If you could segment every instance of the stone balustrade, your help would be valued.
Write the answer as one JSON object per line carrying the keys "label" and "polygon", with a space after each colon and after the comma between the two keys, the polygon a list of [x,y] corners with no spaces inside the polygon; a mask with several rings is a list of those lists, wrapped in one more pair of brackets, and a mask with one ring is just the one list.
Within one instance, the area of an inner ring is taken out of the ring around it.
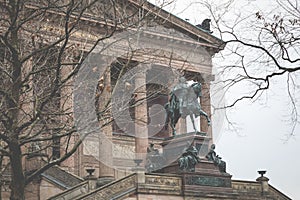
{"label": "stone balustrade", "polygon": [[81,196],[89,192],[89,186],[88,181],[85,181],[80,184],[76,186],[64,191],[64,192],[57,194],[59,195],[54,196],[47,200],[64,200],[73,199],[79,196]]}

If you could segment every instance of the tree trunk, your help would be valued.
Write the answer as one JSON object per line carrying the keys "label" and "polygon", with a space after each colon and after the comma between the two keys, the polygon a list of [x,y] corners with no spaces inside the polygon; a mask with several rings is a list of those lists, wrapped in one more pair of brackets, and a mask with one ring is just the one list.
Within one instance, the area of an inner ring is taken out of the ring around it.
{"label": "tree trunk", "polygon": [[20,147],[17,142],[9,145],[10,153],[11,153],[10,157],[11,167],[11,176],[12,174],[10,186],[11,191],[10,200],[23,200],[25,199],[24,195],[25,185],[25,178],[23,173],[22,160],[22,155]]}

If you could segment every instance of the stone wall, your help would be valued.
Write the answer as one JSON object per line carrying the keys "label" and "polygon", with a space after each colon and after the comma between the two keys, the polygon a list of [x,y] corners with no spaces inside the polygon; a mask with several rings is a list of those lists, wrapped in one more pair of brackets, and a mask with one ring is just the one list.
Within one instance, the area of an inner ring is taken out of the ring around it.
{"label": "stone wall", "polygon": [[51,183],[46,180],[42,179],[40,185],[40,192],[39,197],[40,195],[40,200],[45,200],[59,193],[63,192],[63,189],[61,189],[55,186]]}

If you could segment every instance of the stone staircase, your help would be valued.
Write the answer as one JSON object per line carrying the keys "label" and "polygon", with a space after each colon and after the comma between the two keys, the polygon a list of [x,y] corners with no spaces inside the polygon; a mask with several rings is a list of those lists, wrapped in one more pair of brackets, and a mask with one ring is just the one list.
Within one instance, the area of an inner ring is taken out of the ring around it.
{"label": "stone staircase", "polygon": [[90,181],[92,180],[82,182],[82,183],[50,198],[47,200],[79,200],[86,199],[84,200],[93,199],[122,199],[123,196],[127,196],[133,192],[135,192],[136,188],[137,174],[132,174],[123,178],[105,185],[99,188],[95,189],[96,181],[96,180]]}
{"label": "stone staircase", "polygon": [[91,190],[91,185],[90,187],[89,181],[85,181],[69,189],[65,190],[65,191],[54,196],[48,199],[49,200],[69,200],[82,196],[87,193]]}
{"label": "stone staircase", "polygon": [[132,174],[123,178],[105,185],[101,187],[91,191],[83,195],[77,197],[72,199],[77,200],[89,200],[108,199],[112,200],[117,199],[122,199],[123,196],[124,198],[133,193],[135,193],[137,184],[137,174]]}

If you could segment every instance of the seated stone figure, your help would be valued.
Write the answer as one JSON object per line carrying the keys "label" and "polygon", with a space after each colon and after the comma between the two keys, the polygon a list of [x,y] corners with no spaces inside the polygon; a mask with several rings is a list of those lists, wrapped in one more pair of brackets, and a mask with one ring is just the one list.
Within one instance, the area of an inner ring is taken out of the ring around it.
{"label": "seated stone figure", "polygon": [[179,169],[183,171],[194,172],[195,170],[195,165],[198,163],[200,163],[200,159],[198,155],[198,151],[195,146],[191,145],[192,146],[189,146],[178,160],[179,168]]}
{"label": "seated stone figure", "polygon": [[219,167],[220,172],[226,173],[226,162],[222,161],[222,158],[217,155],[215,151],[215,144],[212,144],[208,153],[206,156],[206,157],[209,161],[213,161],[215,165]]}

